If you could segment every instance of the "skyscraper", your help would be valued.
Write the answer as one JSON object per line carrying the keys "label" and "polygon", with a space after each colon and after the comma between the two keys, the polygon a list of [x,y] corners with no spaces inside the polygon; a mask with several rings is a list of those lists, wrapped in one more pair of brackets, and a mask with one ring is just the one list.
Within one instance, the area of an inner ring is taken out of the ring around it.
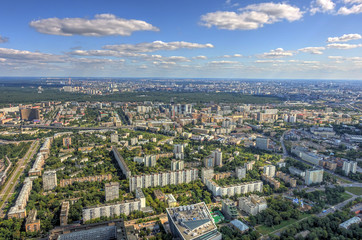
{"label": "skyscraper", "polygon": [[314,170],[307,170],[306,173],[305,180],[305,184],[308,185],[316,183],[321,183],[323,180],[323,172],[325,172],[321,169],[318,169]]}

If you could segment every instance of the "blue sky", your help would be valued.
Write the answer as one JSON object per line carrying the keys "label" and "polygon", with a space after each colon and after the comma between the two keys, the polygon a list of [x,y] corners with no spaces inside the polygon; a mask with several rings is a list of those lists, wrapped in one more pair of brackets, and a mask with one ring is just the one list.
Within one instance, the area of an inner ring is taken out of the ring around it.
{"label": "blue sky", "polygon": [[362,79],[362,0],[301,0],[279,1],[217,0],[186,0],[180,1],[148,0],[96,1],[92,0],[32,1],[3,1],[0,6],[0,76],[45,76],[128,77],[193,77],[244,78],[333,79]]}

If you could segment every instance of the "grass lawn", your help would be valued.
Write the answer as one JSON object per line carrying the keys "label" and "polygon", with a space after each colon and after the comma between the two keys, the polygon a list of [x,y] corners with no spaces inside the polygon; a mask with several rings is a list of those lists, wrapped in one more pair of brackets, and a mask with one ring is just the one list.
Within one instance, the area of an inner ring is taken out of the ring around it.
{"label": "grass lawn", "polygon": [[343,201],[344,201],[352,197],[351,195],[345,192],[343,194],[342,192]]}
{"label": "grass lawn", "polygon": [[274,231],[278,230],[282,228],[292,224],[302,219],[312,216],[312,214],[309,214],[305,213],[301,215],[301,216],[298,220],[294,219],[286,220],[288,221],[283,221],[278,225],[276,225],[272,227],[268,227],[264,225],[262,225],[256,228],[258,232],[264,235],[267,235]]}
{"label": "grass lawn", "polygon": [[362,188],[360,187],[345,187],[345,190],[352,193],[356,195],[362,195]]}

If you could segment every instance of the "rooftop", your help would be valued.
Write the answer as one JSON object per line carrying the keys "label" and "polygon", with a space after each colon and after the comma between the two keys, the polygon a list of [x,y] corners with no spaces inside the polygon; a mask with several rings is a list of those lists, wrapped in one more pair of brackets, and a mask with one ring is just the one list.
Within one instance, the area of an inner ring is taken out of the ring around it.
{"label": "rooftop", "polygon": [[173,208],[168,208],[167,212],[174,225],[175,225],[179,232],[185,240],[189,240],[205,236],[211,234],[218,234],[216,226],[213,220],[205,203],[201,201],[201,203],[186,206],[182,206]]}

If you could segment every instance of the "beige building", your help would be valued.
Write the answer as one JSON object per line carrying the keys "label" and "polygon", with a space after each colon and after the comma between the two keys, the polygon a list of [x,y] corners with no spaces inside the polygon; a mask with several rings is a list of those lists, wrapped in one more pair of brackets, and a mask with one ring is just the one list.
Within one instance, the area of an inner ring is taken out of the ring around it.
{"label": "beige building", "polygon": [[256,195],[251,195],[248,197],[242,197],[238,199],[239,209],[249,214],[250,215],[255,215],[260,212],[266,209],[267,207],[267,203],[265,198],[264,197],[260,197]]}
{"label": "beige building", "polygon": [[43,187],[44,191],[48,191],[54,189],[57,185],[57,178],[56,171],[53,171],[52,170],[44,172],[42,179],[43,179]]}

